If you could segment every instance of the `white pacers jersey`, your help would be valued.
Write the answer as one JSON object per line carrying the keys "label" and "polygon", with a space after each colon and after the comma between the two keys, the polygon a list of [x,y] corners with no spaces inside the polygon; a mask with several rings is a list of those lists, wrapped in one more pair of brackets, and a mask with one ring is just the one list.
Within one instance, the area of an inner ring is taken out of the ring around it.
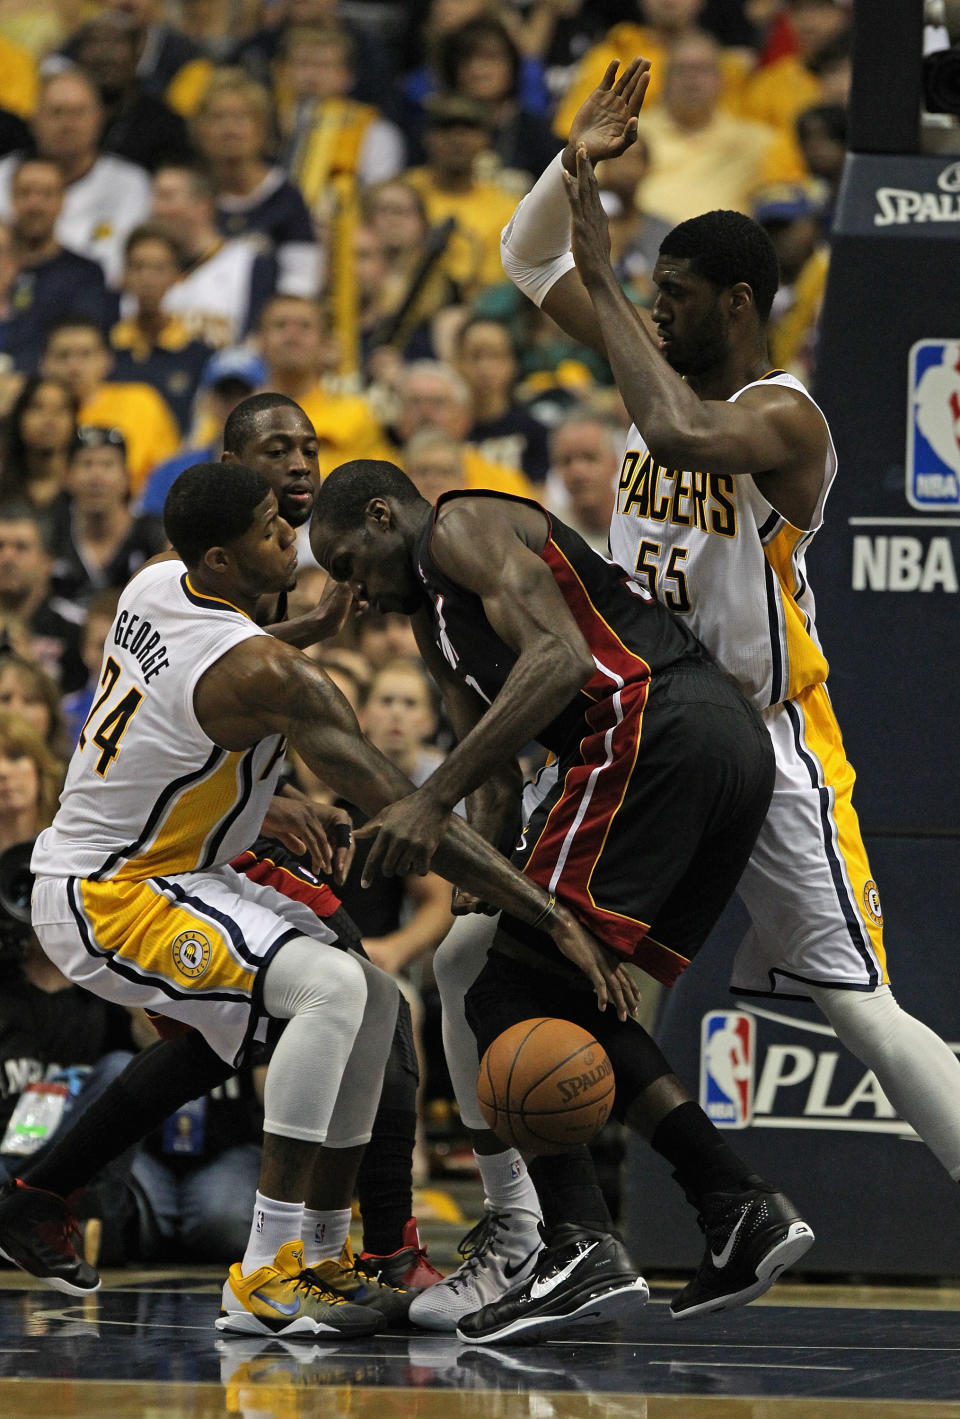
{"label": "white pacers jersey", "polygon": [[154,564],[133,578],[121,596],[117,615],[107,638],[97,692],[69,768],[57,817],[37,839],[31,866],[36,874],[120,882],[214,868],[226,863],[255,840],[276,785],[283,749],[282,736],[269,736],[245,751],[228,751],[215,745],[201,729],[193,707],[194,691],[202,674],[231,648],[247,638],[267,634],[244,613],[227,602],[197,592],[180,560]]}
{"label": "white pacers jersey", "polygon": [[[815,628],[813,596],[805,575],[805,551],[822,522],[823,506],[838,464],[828,428],[828,448],[811,528],[796,529],[773,509],[752,477],[670,469],[655,464],[636,426],[631,427],[621,467],[615,511],[610,524],[611,558],[647,585],[665,606],[688,620],[696,635],[760,709],[777,704],[826,679],[827,665]],[[730,403],[756,384],[778,383],[810,396],[799,381],[783,371],[774,371],[731,395]]]}

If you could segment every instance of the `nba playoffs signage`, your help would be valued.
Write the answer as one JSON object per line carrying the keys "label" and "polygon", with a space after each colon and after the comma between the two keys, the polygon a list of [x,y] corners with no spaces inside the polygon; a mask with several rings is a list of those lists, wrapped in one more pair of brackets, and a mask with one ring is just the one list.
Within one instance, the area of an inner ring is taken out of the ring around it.
{"label": "nba playoffs signage", "polygon": [[702,1019],[700,1059],[700,1104],[717,1128],[741,1129],[749,1126],[787,1130],[875,1133],[915,1138],[912,1128],[898,1117],[872,1072],[865,1071],[842,1050],[831,1027],[823,1023],[792,1017],[775,1009],[710,1010]]}

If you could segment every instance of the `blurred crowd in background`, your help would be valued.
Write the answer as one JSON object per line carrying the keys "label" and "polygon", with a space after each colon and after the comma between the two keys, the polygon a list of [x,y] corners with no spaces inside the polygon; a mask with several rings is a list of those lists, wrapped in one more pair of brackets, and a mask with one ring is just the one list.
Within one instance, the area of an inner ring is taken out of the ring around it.
{"label": "blurred crowd in background", "polygon": [[[449,488],[489,488],[536,497],[604,552],[627,416],[603,360],[570,340],[503,278],[499,235],[525,191],[565,143],[571,119],[612,58],[650,57],[653,75],[633,148],[598,170],[616,270],[633,303],[648,311],[656,295],[651,278],[661,237],[678,221],[719,206],[751,213],[775,241],[783,277],[771,322],[772,363],[810,380],[845,142],[852,13],[842,0],[169,0],[0,0],[0,848],[31,838],[52,819],[65,762],[89,710],[119,591],[139,565],[166,546],[161,517],[165,493],[183,467],[220,456],[223,421],[242,398],[261,390],[282,392],[301,404],[316,429],[320,476],[349,458],[384,457],[399,463],[431,502]],[[445,746],[442,719],[404,617],[368,617],[312,652],[350,698],[370,739],[419,783]],[[417,986],[424,1006],[425,1119],[442,1139],[449,1111],[428,959],[449,926],[449,888],[433,877],[345,896],[372,958]],[[76,1016],[87,1050],[67,1059],[61,1020],[44,1046],[10,1045],[0,1018],[0,1132],[29,1074],[88,1060],[92,1035]],[[324,582],[301,538],[302,571],[292,613],[315,603]],[[68,988],[47,965],[26,963],[31,986],[52,996]],[[231,1145],[254,1147],[246,1103],[225,1135]],[[420,1180],[442,1170],[444,1145],[418,1159]],[[311,797],[327,791],[294,762],[293,779]]]}

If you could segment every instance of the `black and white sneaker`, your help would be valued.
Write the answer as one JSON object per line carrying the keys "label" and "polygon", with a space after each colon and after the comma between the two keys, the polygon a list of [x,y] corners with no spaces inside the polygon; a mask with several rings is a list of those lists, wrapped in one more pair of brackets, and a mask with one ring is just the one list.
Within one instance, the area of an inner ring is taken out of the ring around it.
{"label": "black and white sneaker", "polygon": [[623,1244],[610,1233],[568,1222],[551,1230],[529,1276],[513,1286],[498,1299],[460,1320],[457,1337],[475,1344],[524,1343],[553,1337],[568,1330],[635,1316],[648,1300],[648,1285],[636,1271]]}
{"label": "black and white sneaker", "polygon": [[709,1193],[700,1198],[698,1222],[707,1239],[705,1255],[696,1275],[669,1305],[675,1319],[744,1306],[768,1290],[784,1270],[796,1262],[814,1242],[814,1233],[787,1197],[754,1175],[747,1190],[736,1193]]}
{"label": "black and white sneaker", "polygon": [[100,1277],[97,1271],[77,1249],[82,1240],[79,1225],[67,1203],[58,1194],[31,1187],[16,1178],[0,1186],[0,1254],[50,1287],[72,1295],[88,1295],[100,1287]]}

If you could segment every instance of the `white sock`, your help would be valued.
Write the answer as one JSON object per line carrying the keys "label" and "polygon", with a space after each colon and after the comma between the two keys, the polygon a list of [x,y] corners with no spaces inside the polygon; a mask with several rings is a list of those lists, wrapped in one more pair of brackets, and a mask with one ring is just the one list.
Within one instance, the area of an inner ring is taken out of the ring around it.
{"label": "white sock", "polygon": [[304,1207],[301,1234],[304,1244],[305,1266],[312,1266],[325,1259],[339,1257],[349,1235],[352,1212],[350,1208],[335,1210],[317,1210]]}
{"label": "white sock", "polygon": [[298,1240],[301,1235],[303,1204],[280,1201],[266,1197],[257,1190],[252,1225],[246,1250],[241,1264],[242,1274],[247,1275],[261,1267],[272,1265],[278,1251],[286,1242]]}
{"label": "white sock", "polygon": [[510,1149],[498,1154],[486,1155],[474,1154],[484,1187],[486,1197],[496,1210],[526,1210],[539,1220],[541,1216],[541,1209],[535,1188],[522,1157],[516,1149]]}

